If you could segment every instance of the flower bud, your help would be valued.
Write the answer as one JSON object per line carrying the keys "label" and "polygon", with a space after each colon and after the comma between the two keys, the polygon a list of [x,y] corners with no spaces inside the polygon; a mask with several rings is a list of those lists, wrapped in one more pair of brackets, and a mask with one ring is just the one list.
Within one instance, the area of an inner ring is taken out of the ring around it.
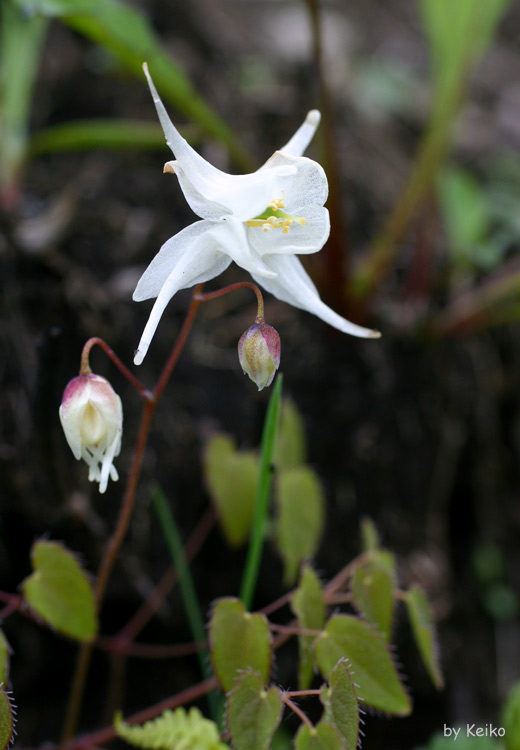
{"label": "flower bud", "polygon": [[120,454],[123,416],[121,401],[106,378],[93,374],[79,376],[70,381],[64,392],[59,412],[61,423],[68,443],[76,459],[84,459],[89,467],[89,481],[99,482],[99,492],[105,493],[109,477],[114,481],[118,479],[118,474],[113,464],[114,457]]}
{"label": "flower bud", "polygon": [[280,363],[281,344],[278,332],[272,327],[263,322],[254,324],[242,335],[238,344],[239,361],[243,370],[257,386],[259,391],[271,384]]}

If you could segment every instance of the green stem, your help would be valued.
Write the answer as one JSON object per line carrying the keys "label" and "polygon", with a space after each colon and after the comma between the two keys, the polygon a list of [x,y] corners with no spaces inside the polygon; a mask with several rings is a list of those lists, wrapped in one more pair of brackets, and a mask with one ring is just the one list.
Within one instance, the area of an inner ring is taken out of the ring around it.
{"label": "green stem", "polygon": [[370,295],[381,282],[389,270],[399,251],[399,243],[419,207],[431,188],[449,146],[452,126],[458,110],[463,83],[462,78],[455,83],[432,119],[431,124],[424,136],[409,177],[405,186],[384,226],[373,242],[366,256],[358,268],[352,280],[352,291],[355,296],[362,299]]}
{"label": "green stem", "polygon": [[[170,555],[178,574],[180,588],[193,639],[197,643],[205,644],[206,638],[205,622],[200,606],[195,586],[186,557],[181,536],[172,511],[161,488],[157,484],[152,493],[152,499]],[[209,678],[211,674],[208,649],[204,646],[197,651],[201,671],[203,678]],[[212,690],[208,695],[208,700],[212,717],[216,722],[219,718],[220,708],[216,693]]]}
{"label": "green stem", "polygon": [[260,475],[257,490],[255,512],[250,542],[240,590],[240,597],[248,611],[251,607],[258,577],[264,540],[272,471],[271,467],[278,425],[283,377],[278,374],[268,406],[262,437]]}

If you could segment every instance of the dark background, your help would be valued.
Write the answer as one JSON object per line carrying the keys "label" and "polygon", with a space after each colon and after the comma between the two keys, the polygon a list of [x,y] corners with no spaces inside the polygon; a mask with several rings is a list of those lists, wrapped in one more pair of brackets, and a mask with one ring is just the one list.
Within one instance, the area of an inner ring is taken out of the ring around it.
{"label": "dark background", "polygon": [[[265,317],[281,333],[284,392],[294,399],[306,423],[309,461],[324,481],[328,506],[327,532],[315,565],[326,580],[359,551],[359,521],[366,514],[374,520],[386,545],[398,554],[403,583],[419,582],[428,590],[438,622],[446,688],[440,695],[431,686],[412,643],[403,610],[398,612],[394,641],[416,707],[410,719],[367,718],[365,747],[414,748],[445,724],[498,722],[500,704],[520,672],[516,590],[519,585],[519,326],[427,343],[404,325],[415,310],[399,291],[400,266],[377,297],[372,320],[385,334],[379,342],[368,342],[343,336],[312,317],[268,297]],[[139,276],[164,241],[193,220],[176,181],[161,171],[170,154],[165,152],[86,152],[40,157],[24,173],[20,206],[2,215],[0,242],[0,421],[0,588],[12,592],[30,571],[29,553],[32,541],[43,536],[64,541],[94,573],[115,520],[123,485],[111,483],[105,497],[87,482],[86,466],[75,462],[61,432],[57,410],[65,384],[77,374],[82,343],[90,336],[101,336],[129,364],[151,306],[130,301]],[[168,564],[166,551],[150,505],[149,482],[158,478],[171,500],[181,528],[188,534],[209,504],[200,471],[203,439],[213,428],[227,431],[246,449],[258,446],[268,397],[242,376],[235,345],[255,314],[247,290],[204,305],[154,422],[132,524],[103,609],[102,633],[113,633],[124,624]],[[403,182],[428,113],[427,54],[415,5],[397,0],[385,3],[349,1],[326,4],[323,17],[327,77],[334,96],[343,214],[353,255],[361,254],[387,213]],[[286,141],[318,98],[307,14],[300,3],[193,0],[173,2],[146,3],[148,14],[164,43],[200,91],[261,161]],[[104,51],[57,23],[50,31],[33,106],[32,128],[84,117],[156,117],[145,82],[128,77]],[[520,143],[520,8],[514,3],[497,39],[472,80],[469,100],[455,138],[454,157],[476,172],[489,155],[517,149]],[[19,741],[24,745],[58,738],[76,647],[17,614],[4,625],[13,650],[11,680],[19,711]],[[130,714],[200,679],[194,658],[159,662],[129,661],[124,711]],[[217,528],[195,562],[194,571],[204,609],[218,596],[237,594],[244,554],[228,550]],[[152,385],[172,345],[190,296],[182,291],[170,302],[138,377]],[[116,466],[125,480],[139,417],[139,399],[98,350],[90,359],[96,372],[108,376],[124,402],[125,424],[123,450]],[[147,642],[167,643],[191,639],[177,592],[141,637]],[[92,730],[102,724],[108,660],[96,653],[81,729]],[[383,106],[366,81],[376,72],[395,65],[405,76],[398,104]],[[281,564],[274,550],[267,550],[255,604],[260,608],[283,593]],[[291,645],[277,654],[276,682],[294,688],[294,650]],[[210,141],[200,146],[206,158],[232,172],[222,147]],[[235,266],[207,288],[246,278]],[[439,267],[447,260],[442,227],[435,228]],[[319,283],[323,261],[312,257],[309,271]],[[429,304],[441,310],[446,291],[440,287]],[[405,241],[400,262],[405,266],[409,248]],[[172,117],[181,126],[182,118],[169,106]],[[308,154],[319,158],[319,143]]]}

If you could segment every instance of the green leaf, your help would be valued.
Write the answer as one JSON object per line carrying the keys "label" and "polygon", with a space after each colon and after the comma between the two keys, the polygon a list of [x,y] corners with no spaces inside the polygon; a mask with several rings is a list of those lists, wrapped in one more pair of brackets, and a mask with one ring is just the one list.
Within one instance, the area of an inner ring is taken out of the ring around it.
{"label": "green leaf", "polygon": [[386,641],[390,641],[394,609],[394,588],[392,576],[388,570],[373,563],[368,563],[355,569],[352,582],[353,597],[354,603],[359,612],[364,615],[367,621],[375,626]]}
{"label": "green leaf", "polygon": [[156,718],[140,726],[130,726],[124,722],[121,713],[117,712],[114,718],[114,727],[119,737],[134,746],[149,750],[186,750],[191,747],[195,750],[229,750],[228,745],[220,741],[218,728],[215,723],[203,717],[198,708],[192,707],[188,714],[184,708],[178,708],[174,711],[168,710]]}
{"label": "green leaf", "polygon": [[248,672],[241,675],[237,681],[229,697],[227,717],[227,723],[233,746],[237,750],[268,750],[271,746],[271,740],[280,722],[283,708],[279,690],[274,686],[264,691],[262,677],[256,673]]}
{"label": "green leaf", "polygon": [[0,687],[0,750],[4,750],[9,747],[13,737],[14,731],[15,720],[12,703],[7,693]]}
{"label": "green leaf", "polygon": [[23,582],[22,590],[26,600],[31,609],[48,624],[64,635],[82,642],[92,641],[97,631],[97,620],[93,590],[87,574],[83,571],[74,555],[57,542],[38,541],[33,545],[31,556],[34,573]]}
{"label": "green leaf", "polygon": [[296,736],[294,746],[295,750],[345,750],[345,744],[337,729],[325,721],[321,721],[319,724],[312,728],[303,723]]}
{"label": "green leaf", "polygon": [[[99,118],[74,121],[46,128],[33,135],[28,144],[28,158],[47,153],[96,149],[126,150],[133,149],[164,149],[164,135],[159,125],[154,123],[124,119],[103,119]],[[186,127],[182,132],[186,136]],[[192,143],[194,138],[189,138]]]}
{"label": "green leaf", "polygon": [[[326,610],[321,583],[315,571],[309,566],[305,565],[302,570],[299,586],[292,595],[291,602],[292,609],[298,620],[299,627],[308,630],[321,630],[325,624]],[[300,635],[299,640],[299,670],[298,675],[299,687],[303,690],[308,689],[312,681],[314,671],[313,646],[315,637],[311,635]]]}
{"label": "green leaf", "polygon": [[176,107],[188,117],[201,125],[205,131],[223,142],[235,160],[249,170],[252,166],[252,161],[232,131],[217,115],[196,91],[182,70],[169,57],[145,15],[129,5],[115,0],[17,0],[18,4],[29,13],[39,13],[51,17],[58,17],[69,26],[111,52],[124,66],[135,74],[144,82],[142,63],[147,61],[158,90]]}
{"label": "green leaf", "polygon": [[0,65],[1,69],[0,96],[0,187],[10,185],[17,177],[26,154],[30,112],[35,84],[48,25],[47,19],[26,15],[12,2],[4,0],[0,4]]}
{"label": "green leaf", "polygon": [[446,100],[456,92],[461,82],[491,41],[499,21],[511,0],[488,0],[484,3],[476,3],[472,0],[459,0],[455,3],[450,0],[421,0],[420,4],[431,53],[433,73],[438,106],[443,106]]}
{"label": "green leaf", "polygon": [[6,684],[9,673],[9,666],[10,648],[8,643],[2,630],[0,630],[0,685]]}
{"label": "green leaf", "polygon": [[289,469],[294,468],[304,463],[306,459],[306,441],[304,425],[302,417],[295,404],[291,399],[284,399],[282,407],[281,416],[274,457],[274,462],[278,469]]}
{"label": "green leaf", "polygon": [[505,742],[506,750],[520,750],[520,682],[517,682],[512,688],[509,693],[502,713],[502,726],[505,731]]}
{"label": "green leaf", "polygon": [[239,672],[249,670],[259,672],[265,686],[269,677],[271,662],[271,638],[267,620],[262,614],[249,614],[240,599],[226,598],[217,601],[214,607],[209,627],[211,658],[216,676],[225,693],[232,689]]}
{"label": "green leaf", "polygon": [[411,711],[410,700],[400,680],[387,646],[379,634],[371,626],[355,617],[348,615],[336,615],[329,619],[326,628],[315,644],[315,655],[318,666],[324,677],[330,681],[334,668],[340,659],[345,658],[351,663],[349,668],[358,689],[358,696],[371,706],[382,711],[401,716],[407,716]]}
{"label": "green leaf", "polygon": [[333,671],[329,686],[322,686],[320,698],[325,708],[325,720],[337,728],[344,739],[345,745],[345,750],[356,750],[358,745],[359,729],[359,708],[358,701],[354,686],[346,661],[340,660]]}
{"label": "green leaf", "polygon": [[422,588],[418,586],[413,586],[405,593],[405,602],[413,634],[424,664],[433,683],[437,689],[442,689],[444,682],[439,663],[436,640],[435,628],[428,600]]}
{"label": "green leaf", "polygon": [[203,462],[205,479],[212,499],[217,509],[222,529],[229,543],[236,546],[243,544],[248,538],[253,520],[259,476],[259,460],[256,454],[237,451],[233,440],[225,435],[215,435],[206,446]]}
{"label": "green leaf", "polygon": [[277,541],[285,566],[284,574],[286,583],[291,583],[295,580],[301,562],[314,556],[321,540],[325,517],[325,503],[321,483],[314,471],[306,466],[302,466],[279,473],[277,485]]}

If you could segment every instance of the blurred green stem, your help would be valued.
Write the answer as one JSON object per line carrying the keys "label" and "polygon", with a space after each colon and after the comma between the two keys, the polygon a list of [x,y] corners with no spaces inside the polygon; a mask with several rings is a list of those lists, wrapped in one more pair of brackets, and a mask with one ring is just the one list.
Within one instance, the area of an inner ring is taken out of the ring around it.
{"label": "blurred green stem", "polygon": [[[198,643],[205,643],[206,638],[205,621],[200,606],[195,586],[184,551],[181,535],[172,512],[161,487],[156,485],[152,492],[152,499],[171,558],[178,574],[181,592],[193,639]],[[211,672],[208,649],[204,647],[197,651],[201,671],[203,678],[210,678]],[[219,700],[214,690],[208,694],[208,699],[210,710],[213,720],[218,722],[220,718]]]}
{"label": "blurred green stem", "polygon": [[450,144],[452,127],[459,108],[463,79],[462,75],[452,87],[437,110],[438,114],[433,117],[420,145],[415,161],[404,188],[383,228],[374,240],[366,256],[360,264],[353,277],[351,291],[355,297],[363,299],[370,295],[379,285],[389,270],[399,251],[399,243],[418,209],[430,190]]}

